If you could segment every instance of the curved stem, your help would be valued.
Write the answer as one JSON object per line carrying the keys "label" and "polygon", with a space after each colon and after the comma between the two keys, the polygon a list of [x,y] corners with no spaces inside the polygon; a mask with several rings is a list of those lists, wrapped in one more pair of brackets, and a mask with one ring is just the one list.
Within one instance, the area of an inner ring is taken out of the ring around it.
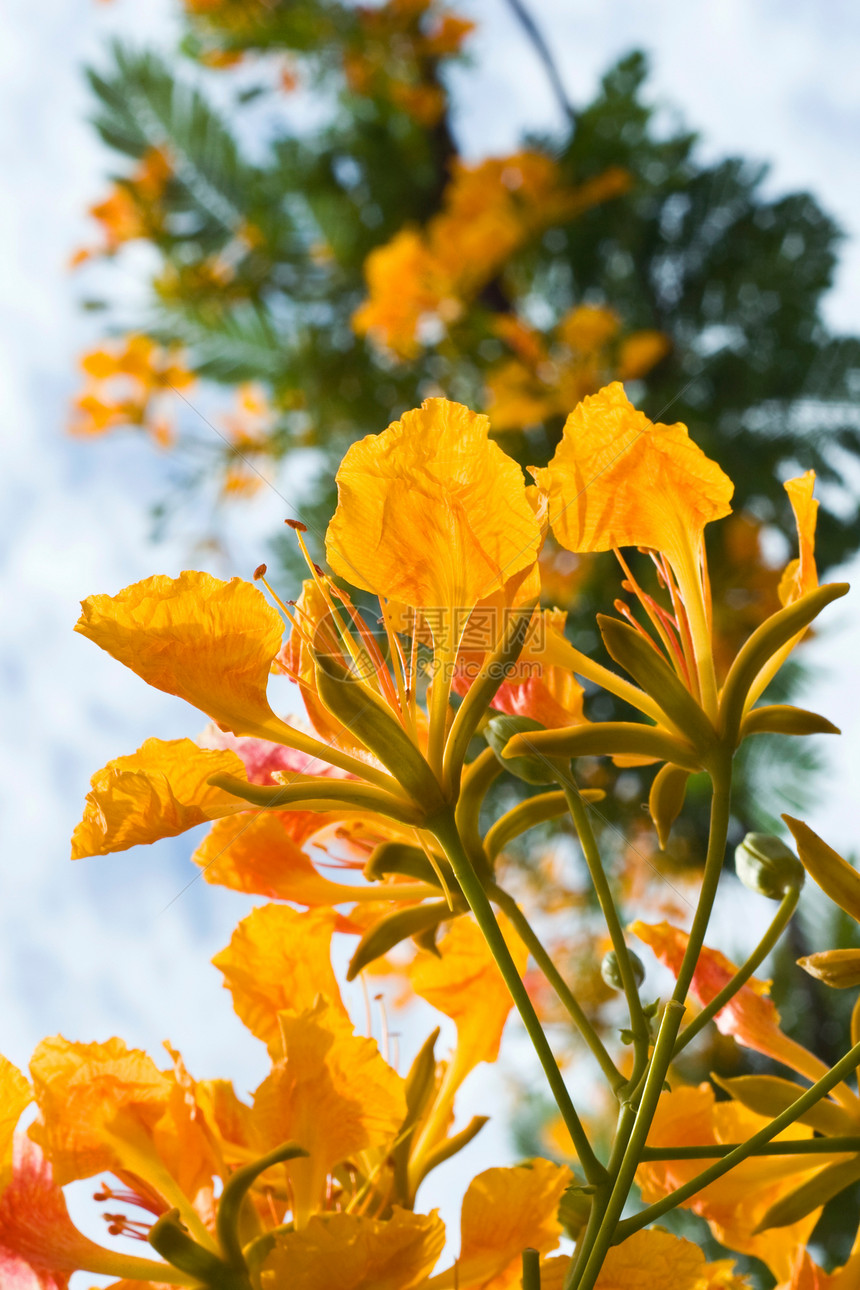
{"label": "curved stem", "polygon": [[606,1171],[595,1155],[575,1108],[548,1041],[492,909],[490,902],[464,848],[452,813],[435,820],[433,831],[445,852],[505,982],[542,1066],[555,1100],[572,1140],[574,1148],[589,1182],[595,1184],[605,1180]]}
{"label": "curved stem", "polygon": [[576,788],[565,774],[563,790],[580,842],[589,872],[615,951],[629,1012],[637,1065],[646,1060],[650,1037],[648,1025],[643,1011],[632,961],[618,913],[586,807]]}
{"label": "curved stem", "polygon": [[618,1070],[593,1026],[548,952],[514,898],[496,885],[489,890],[490,897],[507,916],[566,1010],[595,1058],[614,1092],[618,1093],[627,1083],[625,1076]]}
{"label": "curved stem", "polygon": [[458,833],[472,862],[482,869],[486,868],[486,859],[479,828],[480,813],[484,798],[491,785],[502,772],[502,766],[492,749],[487,747],[466,767],[455,809],[455,820]]}
{"label": "curved stem", "polygon": [[783,897],[772,923],[754,950],[732,978],[723,988],[682,1031],[676,1043],[673,1058],[677,1056],[705,1026],[734,996],[746,983],[775,946],[795,911],[800,893],[800,888],[790,888]]}
{"label": "curved stem", "polygon": [[734,1148],[724,1157],[658,1202],[651,1205],[637,1215],[618,1224],[611,1242],[617,1244],[677,1206],[732,1169],[770,1141],[799,1118],[860,1065],[860,1044],[857,1044],[823,1077],[785,1110],[745,1142]]}

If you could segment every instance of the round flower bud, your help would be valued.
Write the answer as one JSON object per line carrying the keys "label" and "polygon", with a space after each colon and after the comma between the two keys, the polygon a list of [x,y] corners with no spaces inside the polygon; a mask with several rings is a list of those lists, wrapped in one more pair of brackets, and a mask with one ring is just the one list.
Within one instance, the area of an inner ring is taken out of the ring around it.
{"label": "round flower bud", "polygon": [[[617,957],[616,952],[612,949],[604,957],[601,963],[600,971],[602,979],[610,988],[620,991],[624,989],[624,984]],[[633,951],[628,950],[632,966],[637,988],[641,987],[645,976],[645,970],[641,961]]]}
{"label": "round flower bud", "polygon": [[805,875],[803,867],[795,854],[776,836],[760,833],[748,833],[735,852],[735,867],[738,878],[747,888],[770,899],[781,900],[790,889],[799,890],[803,883]]}

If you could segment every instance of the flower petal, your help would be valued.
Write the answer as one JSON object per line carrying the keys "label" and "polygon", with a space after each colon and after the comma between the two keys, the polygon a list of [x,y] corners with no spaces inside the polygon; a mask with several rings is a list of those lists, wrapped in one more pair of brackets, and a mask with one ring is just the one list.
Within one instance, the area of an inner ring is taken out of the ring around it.
{"label": "flower petal", "polygon": [[20,1116],[33,1099],[32,1090],[29,1083],[21,1072],[6,1057],[0,1056],[0,1190],[4,1184],[12,1161],[14,1135]]}
{"label": "flower petal", "polygon": [[72,836],[72,859],[103,855],[180,834],[203,822],[248,809],[246,803],[221,789],[210,787],[207,779],[218,773],[246,778],[243,763],[234,752],[205,750],[189,739],[163,741],[153,738],[146,741],[134,754],[117,758],[93,776],[83,815]]}
{"label": "flower petal", "polygon": [[778,595],[782,605],[789,605],[819,585],[814,552],[815,533],[819,503],[813,496],[816,472],[809,470],[799,477],[786,481],[784,485],[794,512],[799,544],[799,558],[791,561],[784,571],[778,587]]}
{"label": "flower petal", "polygon": [[253,1122],[265,1151],[292,1139],[308,1152],[308,1158],[292,1161],[288,1166],[294,1200],[296,1226],[303,1226],[312,1212],[323,1204],[327,1176],[335,1167],[357,1153],[392,1143],[406,1116],[405,1082],[381,1057],[375,1040],[355,1035],[351,1024],[340,1009],[321,996],[311,1008],[279,1014],[279,1039],[283,1054],[254,1095]]}
{"label": "flower petal", "polygon": [[336,1285],[339,1290],[409,1290],[423,1283],[442,1252],[445,1238],[444,1226],[435,1211],[428,1215],[417,1215],[394,1207],[391,1219],[383,1221],[344,1212],[315,1216],[303,1230],[287,1233],[264,1266],[261,1279],[263,1290],[274,1290],[288,1284],[291,1290],[329,1290]]}
{"label": "flower petal", "polygon": [[[827,1068],[814,1055],[783,1032],[776,1007],[768,997],[770,984],[752,977],[717,1014],[713,1021],[720,1032],[734,1037],[739,1044],[761,1053],[814,1080],[826,1074]],[[689,993],[701,1007],[706,1006],[735,975],[738,968],[719,952],[704,946],[697,963]],[[658,959],[677,976],[688,940],[687,934],[665,922],[654,926],[635,921],[629,930],[651,948]]]}
{"label": "flower petal", "polygon": [[[420,953],[409,968],[409,979],[415,992],[454,1021],[457,1028],[457,1061],[463,1074],[481,1061],[493,1062],[498,1055],[503,1030],[512,1006],[512,1000],[498,968],[477,925],[471,919],[459,918],[438,945],[441,958],[426,952]],[[506,937],[520,972],[525,970],[527,955],[514,935]]]}
{"label": "flower petal", "polygon": [[690,551],[697,550],[706,523],[729,514],[733,485],[724,472],[691,441],[685,425],[653,423],[629,402],[619,381],[582,401],[568,417],[557,452],[547,468],[533,473],[539,485],[549,494],[550,523],[558,542],[573,552],[598,552],[626,546],[642,546],[666,553],[676,571],[685,566]]}
{"label": "flower petal", "polygon": [[466,612],[535,561],[540,541],[540,526],[527,500],[522,469],[488,438],[488,419],[446,399],[428,399],[420,409],[408,412],[379,436],[367,436],[349,449],[337,474],[339,502],[326,536],[327,557],[334,571],[358,587],[416,608]]}
{"label": "flower petal", "polygon": [[34,1052],[30,1067],[37,1102],[42,1119],[30,1128],[30,1135],[49,1155],[57,1185],[123,1167],[103,1132],[120,1111],[130,1110],[142,1125],[151,1130],[167,1108],[172,1082],[142,1050],[130,1049],[117,1037],[103,1043],[73,1043],[59,1036],[44,1040]]}
{"label": "flower petal", "polygon": [[355,899],[356,888],[332,882],[318,873],[302,847],[305,839],[330,823],[333,818],[310,812],[247,812],[217,821],[193,855],[193,860],[202,868],[205,881],[240,891],[309,906],[341,904]]}
{"label": "flower petal", "polygon": [[280,647],[284,628],[281,617],[254,585],[237,578],[225,582],[205,573],[185,570],[176,580],[160,574],[129,586],[115,596],[95,595],[82,602],[82,615],[75,628],[155,687],[185,700],[234,733],[263,735],[287,729],[271,710],[266,696],[270,666]]}
{"label": "flower petal", "polygon": [[258,908],[239,923],[228,946],[211,960],[226,978],[224,983],[231,993],[235,1010],[248,1029],[276,1052],[281,1042],[278,1014],[283,1010],[300,1011],[312,1006],[321,993],[342,1008],[339,989],[331,964],[330,949],[336,916],[329,909],[299,913],[284,905],[269,904]]}
{"label": "flower petal", "polygon": [[570,1170],[541,1158],[510,1168],[493,1168],[480,1173],[468,1187],[463,1201],[461,1219],[461,1251],[454,1268],[432,1279],[430,1286],[435,1290],[456,1286],[460,1290],[479,1290],[486,1286],[514,1287],[519,1284],[522,1250],[528,1246],[546,1254],[558,1245],[562,1230],[557,1214],[560,1198],[571,1179]]}
{"label": "flower petal", "polygon": [[[707,1220],[717,1240],[731,1249],[763,1260],[779,1279],[788,1279],[794,1250],[805,1244],[819,1215],[820,1210],[789,1226],[755,1234],[756,1227],[770,1207],[838,1157],[765,1156],[747,1159],[729,1173],[692,1196],[684,1205]],[[716,1103],[712,1085],[702,1084],[697,1087],[679,1085],[661,1096],[648,1138],[649,1147],[742,1142],[769,1121],[734,1101]],[[641,1164],[636,1174],[646,1204],[656,1201],[701,1172],[703,1162],[692,1159]],[[775,1139],[809,1137],[813,1132],[795,1124]]]}

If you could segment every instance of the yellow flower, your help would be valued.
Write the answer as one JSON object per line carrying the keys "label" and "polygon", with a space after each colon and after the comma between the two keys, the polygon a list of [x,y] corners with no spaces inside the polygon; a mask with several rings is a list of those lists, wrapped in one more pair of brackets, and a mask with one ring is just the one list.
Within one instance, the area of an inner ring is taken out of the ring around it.
{"label": "yellow flower", "polygon": [[557,1215],[559,1200],[572,1179],[569,1170],[545,1160],[536,1160],[510,1168],[492,1168],[477,1176],[468,1187],[462,1204],[460,1253],[453,1268],[430,1279],[428,1290],[512,1290],[520,1285],[522,1250],[528,1246],[546,1254],[557,1246],[562,1230]]}
{"label": "yellow flower", "polygon": [[314,1216],[303,1230],[290,1232],[280,1239],[277,1250],[265,1261],[261,1276],[262,1290],[278,1290],[286,1284],[293,1290],[383,1290],[410,1290],[423,1284],[441,1254],[445,1241],[444,1226],[434,1210],[430,1215],[417,1215],[395,1207],[390,1218],[384,1221],[345,1212]]}
{"label": "yellow flower", "polygon": [[152,685],[187,701],[236,734],[280,735],[285,728],[269,707],[266,690],[271,663],[280,648],[284,627],[280,616],[255,586],[236,578],[227,583],[204,573],[186,571],[175,580],[161,574],[131,585],[115,596],[95,595],[82,602],[82,615],[75,628]]}
{"label": "yellow flower", "polygon": [[309,1156],[289,1163],[294,1220],[298,1229],[306,1225],[311,1214],[323,1207],[327,1177],[340,1164],[378,1146],[389,1149],[408,1112],[403,1079],[382,1059],[374,1040],[353,1034],[353,1027],[341,1009],[319,994],[314,1004],[301,1008],[293,1004],[279,1015],[273,1069],[254,1094],[253,1129],[265,1151],[287,1140],[299,1141]]}
{"label": "yellow flower", "polygon": [[728,514],[733,485],[724,472],[691,441],[685,426],[655,424],[630,404],[619,382],[584,400],[568,417],[562,440],[549,467],[533,474],[548,496],[551,529],[561,545],[574,552],[602,552],[628,546],[645,547],[665,558],[678,589],[680,604],[688,616],[690,639],[686,652],[681,623],[677,625],[677,652],[685,656],[686,668],[695,667],[698,686],[707,707],[714,712],[716,697],[706,587],[703,578],[705,524]]}
{"label": "yellow flower", "polygon": [[421,610],[442,611],[441,633],[450,631],[454,614],[461,632],[470,609],[535,562],[541,538],[539,524],[528,502],[521,470],[488,436],[490,427],[487,418],[445,399],[428,399],[419,410],[408,412],[379,436],[368,436],[349,449],[337,473],[338,507],[326,535],[327,558],[333,570],[355,586]]}
{"label": "yellow flower", "polygon": [[245,810],[247,804],[220,789],[209,786],[208,779],[215,774],[223,773],[245,778],[244,765],[234,752],[203,749],[188,739],[164,741],[153,738],[146,741],[136,753],[113,760],[93,776],[82,819],[72,834],[72,859],[101,855],[175,836],[203,822]]}
{"label": "yellow flower", "polygon": [[[732,1249],[759,1258],[780,1278],[788,1277],[795,1249],[806,1243],[821,1211],[816,1210],[791,1224],[759,1232],[755,1231],[771,1206],[814,1177],[838,1156],[763,1156],[749,1158],[684,1202],[684,1206],[706,1219],[718,1241]],[[767,1117],[757,1114],[734,1101],[716,1103],[712,1086],[704,1084],[697,1087],[678,1086],[661,1097],[648,1138],[649,1147],[741,1142],[769,1122]],[[702,1171],[702,1161],[676,1160],[641,1164],[636,1174],[646,1204],[658,1200]],[[775,1139],[809,1137],[812,1131],[796,1124]]]}
{"label": "yellow flower", "polygon": [[[665,1286],[674,1290],[750,1290],[750,1283],[744,1278],[734,1277],[731,1259],[706,1264],[704,1253],[694,1243],[659,1229],[651,1229],[635,1233],[621,1244],[609,1250],[595,1284],[595,1290],[650,1290]],[[563,1284],[570,1260],[565,1256],[549,1260],[542,1268],[541,1290],[563,1290]]]}
{"label": "yellow flower", "polygon": [[299,913],[286,906],[270,904],[256,909],[238,924],[228,946],[212,960],[225,976],[225,984],[232,994],[235,1010],[249,1030],[268,1045],[271,1051],[277,1050],[281,1041],[279,1014],[286,1009],[301,1011],[312,1006],[321,992],[342,1010],[339,988],[331,966],[330,947],[336,918],[332,911],[322,909]]}

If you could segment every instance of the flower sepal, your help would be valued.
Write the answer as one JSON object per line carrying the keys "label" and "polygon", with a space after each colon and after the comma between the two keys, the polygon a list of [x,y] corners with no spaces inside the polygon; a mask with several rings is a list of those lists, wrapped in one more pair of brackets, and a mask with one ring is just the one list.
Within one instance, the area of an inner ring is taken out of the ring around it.
{"label": "flower sepal", "polygon": [[363,871],[366,878],[371,881],[381,881],[390,875],[397,875],[450,891],[460,891],[449,862],[443,857],[434,855],[432,861],[424,850],[401,842],[385,841],[376,846]]}
{"label": "flower sepal", "polygon": [[658,727],[629,722],[601,722],[514,735],[503,750],[504,761],[527,755],[541,755],[554,759],[594,756],[630,755],[657,761],[667,761],[694,772],[702,769],[701,759],[695,748],[686,741]]}
{"label": "flower sepal", "polygon": [[419,807],[394,794],[360,782],[290,775],[278,786],[255,785],[228,774],[217,774],[207,782],[257,807],[274,810],[305,810],[324,813],[345,810],[352,812],[381,814],[402,823],[420,826],[425,818]]}
{"label": "flower sepal", "polygon": [[860,986],[860,949],[851,948],[815,952],[797,960],[798,965],[810,975],[832,988],[850,988]]}
{"label": "flower sepal", "polygon": [[597,620],[607,650],[612,658],[629,673],[639,686],[657,702],[667,719],[667,724],[684,736],[705,756],[717,739],[717,733],[709,718],[677,675],[661,656],[650,640],[626,624],[610,616],[599,614]]}
{"label": "flower sepal", "polygon": [[393,911],[383,916],[364,933],[350,961],[347,971],[347,980],[352,981],[366,967],[406,939],[437,930],[440,924],[466,912],[468,907],[464,898],[459,893],[451,898],[451,904],[446,900],[428,902]]}
{"label": "flower sepal", "polygon": [[741,739],[754,734],[779,734],[799,736],[818,734],[840,734],[841,730],[823,716],[814,712],[790,705],[765,705],[748,712],[741,724],[740,733]]}
{"label": "flower sepal", "polygon": [[826,606],[846,594],[850,588],[848,583],[829,583],[810,591],[774,614],[756,629],[740,650],[733,662],[720,696],[719,711],[721,728],[726,739],[735,745],[739,739],[741,725],[754,686],[759,675],[773,657],[795,637],[803,633]]}
{"label": "flower sepal", "polygon": [[662,766],[653,780],[649,796],[649,812],[656,828],[660,848],[665,851],[670,839],[672,826],[683,808],[690,773],[688,769],[669,763]]}
{"label": "flower sepal", "polygon": [[346,666],[326,651],[313,651],[318,695],[326,708],[368,749],[382,762],[409,796],[426,807],[428,811],[438,811],[444,804],[440,786],[429,765],[413,741],[392,715],[390,709],[375,692],[355,677]]}

